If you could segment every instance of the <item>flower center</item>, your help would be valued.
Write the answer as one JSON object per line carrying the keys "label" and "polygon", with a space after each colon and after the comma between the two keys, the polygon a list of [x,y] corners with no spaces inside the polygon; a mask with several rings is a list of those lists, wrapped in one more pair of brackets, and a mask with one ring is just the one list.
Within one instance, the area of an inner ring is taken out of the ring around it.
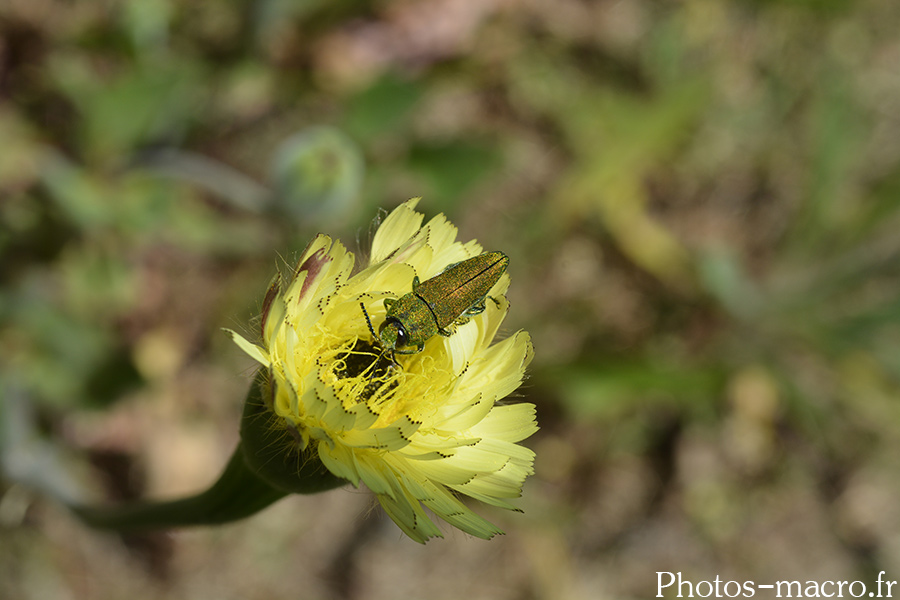
{"label": "flower center", "polygon": [[334,386],[345,393],[353,394],[353,403],[379,402],[386,400],[398,386],[401,370],[381,348],[362,338],[356,338],[346,350],[339,350],[332,364],[332,373],[336,379]]}

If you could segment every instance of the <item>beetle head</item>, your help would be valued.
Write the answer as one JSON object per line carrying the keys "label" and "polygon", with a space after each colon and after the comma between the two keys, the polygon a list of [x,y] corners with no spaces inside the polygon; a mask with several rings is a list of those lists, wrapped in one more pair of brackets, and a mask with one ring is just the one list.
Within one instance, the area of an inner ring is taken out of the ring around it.
{"label": "beetle head", "polygon": [[409,342],[409,338],[408,333],[402,323],[397,319],[393,317],[388,317],[381,325],[379,329],[378,335],[383,348],[394,350],[405,347]]}

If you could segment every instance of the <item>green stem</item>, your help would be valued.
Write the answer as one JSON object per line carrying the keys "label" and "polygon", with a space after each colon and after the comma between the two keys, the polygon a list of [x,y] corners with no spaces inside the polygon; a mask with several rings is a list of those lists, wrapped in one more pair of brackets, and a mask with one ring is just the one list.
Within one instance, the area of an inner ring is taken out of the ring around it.
{"label": "green stem", "polygon": [[308,449],[301,451],[286,429],[285,421],[274,414],[266,400],[272,391],[267,374],[261,370],[251,386],[246,399],[241,424],[241,441],[219,479],[207,490],[191,497],[163,502],[139,502],[116,507],[104,507],[78,504],[70,505],[71,510],[88,524],[94,527],[124,531],[163,529],[196,525],[212,525],[225,523],[252,515],[291,493],[311,494],[336,488],[348,483],[327,470],[314,452]]}
{"label": "green stem", "polygon": [[141,502],[118,507],[73,506],[72,510],[89,525],[99,528],[127,531],[163,529],[196,525],[216,525],[247,517],[270,505],[289,493],[275,488],[257,476],[247,465],[242,446],[239,445],[218,481],[205,491],[194,496],[170,501],[152,502]]}

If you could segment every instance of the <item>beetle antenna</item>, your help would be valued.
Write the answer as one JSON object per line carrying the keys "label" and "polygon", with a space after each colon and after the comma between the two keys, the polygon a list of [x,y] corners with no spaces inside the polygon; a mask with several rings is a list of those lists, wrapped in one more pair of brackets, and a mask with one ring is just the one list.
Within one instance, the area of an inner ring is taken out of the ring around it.
{"label": "beetle antenna", "polygon": [[372,333],[374,340],[377,343],[379,339],[373,327],[369,316],[362,301],[360,301],[360,306],[365,317],[369,331]]}
{"label": "beetle antenna", "polygon": [[[376,333],[363,303],[361,300],[360,306],[365,317],[369,331],[370,331],[373,337],[373,342],[382,347],[382,351],[366,370],[373,369],[369,376],[369,380],[371,381],[375,374],[378,361],[387,354],[388,349],[382,346],[379,336]],[[390,359],[392,364],[396,366],[399,366],[392,354]]]}

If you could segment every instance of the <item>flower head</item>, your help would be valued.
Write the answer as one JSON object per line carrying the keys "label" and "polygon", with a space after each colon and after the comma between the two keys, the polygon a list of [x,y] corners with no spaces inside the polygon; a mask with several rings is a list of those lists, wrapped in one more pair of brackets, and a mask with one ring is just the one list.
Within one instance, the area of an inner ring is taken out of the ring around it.
{"label": "flower head", "polygon": [[503,295],[510,281],[505,273],[490,292],[484,311],[457,325],[449,336],[436,335],[427,340],[421,353],[389,355],[373,337],[366,315],[377,328],[386,316],[385,299],[395,299],[411,292],[414,276],[424,282],[454,264],[482,253],[477,242],[455,242],[457,229],[440,214],[423,226],[423,215],[414,210],[416,199],[395,208],[375,234],[368,264],[353,276],[354,257],[341,243],[319,234],[304,252],[289,282],[276,281],[266,298],[262,319],[262,345],[254,344],[234,333],[236,344],[270,371],[271,409],[302,450],[316,453],[329,472],[358,486],[362,482],[373,491],[388,514],[412,539],[421,542],[442,534],[422,507],[469,534],[488,539],[502,531],[470,510],[459,498],[460,493],[501,508],[514,509],[506,500],[520,495],[524,479],[532,473],[533,451],[517,444],[537,430],[534,405],[499,403],[520,385],[533,353],[529,335],[524,331],[491,345],[509,306]]}

